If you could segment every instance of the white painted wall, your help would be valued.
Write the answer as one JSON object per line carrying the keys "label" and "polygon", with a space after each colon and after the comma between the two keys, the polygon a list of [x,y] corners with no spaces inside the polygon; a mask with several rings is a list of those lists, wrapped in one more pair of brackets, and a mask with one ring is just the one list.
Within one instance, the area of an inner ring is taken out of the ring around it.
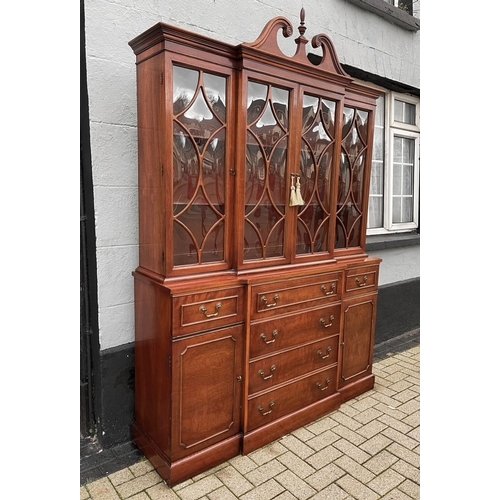
{"label": "white painted wall", "polygon": [[[310,40],[315,34],[325,33],[332,39],[341,62],[387,78],[419,88],[419,35],[396,26],[344,0],[195,0],[85,0],[85,22],[91,146],[95,204],[100,345],[105,349],[134,341],[133,272],[138,264],[137,167],[136,103],[135,56],[127,42],[160,21],[164,22],[232,44],[254,41],[268,20],[282,14],[298,27],[300,8],[305,7],[307,35]],[[383,266],[381,276],[388,280],[396,280],[408,274],[406,258],[396,252]],[[285,53],[292,54],[295,48],[293,40],[298,34],[296,29],[292,37],[279,42]],[[404,272],[389,269],[389,261],[403,268]]]}

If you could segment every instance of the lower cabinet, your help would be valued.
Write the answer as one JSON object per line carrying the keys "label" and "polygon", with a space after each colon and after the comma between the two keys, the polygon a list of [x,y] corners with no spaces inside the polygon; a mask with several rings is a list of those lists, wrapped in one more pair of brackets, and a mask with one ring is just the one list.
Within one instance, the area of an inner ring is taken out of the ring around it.
{"label": "lower cabinet", "polygon": [[372,365],[375,332],[379,260],[372,260],[369,265],[334,265],[310,272],[266,272],[240,278],[234,276],[218,282],[197,281],[195,289],[186,279],[166,284],[154,283],[143,276],[136,274],[136,420],[133,427],[134,440],[166,482],[172,486],[224,462],[241,453],[247,454],[335,410],[344,402],[372,388],[374,384]]}

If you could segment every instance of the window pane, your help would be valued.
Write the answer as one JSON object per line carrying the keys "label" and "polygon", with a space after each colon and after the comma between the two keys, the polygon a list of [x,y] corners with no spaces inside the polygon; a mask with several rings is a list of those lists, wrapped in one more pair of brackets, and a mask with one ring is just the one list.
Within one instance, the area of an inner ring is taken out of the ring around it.
{"label": "window pane", "polygon": [[395,99],[394,104],[394,120],[403,123],[412,125],[416,125],[416,105],[412,104],[399,100]]}
{"label": "window pane", "polygon": [[[414,215],[413,211],[414,201],[414,186],[415,164],[415,139],[406,137],[394,137],[394,143],[395,147],[393,165],[393,174],[392,178],[393,182],[393,197],[392,195],[393,210],[392,223],[405,223],[414,221]],[[396,150],[401,154],[397,157]]]}
{"label": "window pane", "polygon": [[368,227],[371,228],[377,228],[383,226],[383,196],[370,196],[369,208]]}

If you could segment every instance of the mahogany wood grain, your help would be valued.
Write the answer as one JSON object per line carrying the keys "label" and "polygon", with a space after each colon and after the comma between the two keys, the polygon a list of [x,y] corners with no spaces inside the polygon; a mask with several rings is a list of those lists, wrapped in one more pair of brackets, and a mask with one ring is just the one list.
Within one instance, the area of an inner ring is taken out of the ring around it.
{"label": "mahogany wood grain", "polygon": [[339,303],[334,303],[323,307],[311,309],[306,313],[302,312],[286,315],[260,322],[252,322],[250,326],[250,338],[249,353],[250,359],[269,355],[281,350],[296,347],[340,332],[341,307]]}
{"label": "mahogany wood grain", "polygon": [[281,352],[277,354],[251,361],[249,365],[249,396],[261,391],[265,391],[275,386],[337,362],[339,340],[337,335],[332,337],[328,337],[321,340]]}

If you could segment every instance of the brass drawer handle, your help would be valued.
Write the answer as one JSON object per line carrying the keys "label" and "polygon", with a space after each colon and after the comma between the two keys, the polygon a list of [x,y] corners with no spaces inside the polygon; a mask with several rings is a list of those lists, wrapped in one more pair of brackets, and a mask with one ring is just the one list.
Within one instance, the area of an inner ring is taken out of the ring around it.
{"label": "brass drawer handle", "polygon": [[365,286],[367,283],[367,279],[369,278],[365,275],[363,279],[363,283],[362,284],[358,277],[357,279],[356,277],[356,283],[357,283],[359,287]]}
{"label": "brass drawer handle", "polygon": [[320,388],[321,391],[328,389],[330,382],[330,378],[327,378],[325,382],[326,383],[325,387],[322,387],[322,384],[319,382],[316,384],[318,388]]}
{"label": "brass drawer handle", "polygon": [[327,289],[325,285],[323,285],[322,284],[321,289],[325,294],[326,295],[331,295],[335,293],[335,289],[336,285],[337,284],[333,283],[331,285],[331,291],[327,292]]}
{"label": "brass drawer handle", "polygon": [[322,350],[318,350],[317,354],[318,354],[319,357],[321,357],[321,359],[325,359],[329,357],[332,350],[332,347],[330,346],[328,346],[326,352],[328,353],[325,355],[324,356]]}
{"label": "brass drawer handle", "polygon": [[275,294],[274,297],[274,303],[267,304],[268,300],[266,296],[263,296],[261,300],[266,304],[266,307],[272,307],[276,306],[279,299],[279,294]]}
{"label": "brass drawer handle", "polygon": [[221,310],[222,304],[220,302],[216,304],[216,312],[212,314],[207,314],[207,309],[205,306],[201,306],[199,309],[200,312],[204,314],[206,318],[209,318],[217,316],[219,313],[220,308]]}
{"label": "brass drawer handle", "polygon": [[323,326],[324,328],[328,328],[332,326],[333,324],[334,319],[335,319],[333,315],[331,315],[329,319],[330,319],[330,323],[326,324],[324,319],[322,318],[320,318],[320,322]]}
{"label": "brass drawer handle", "polygon": [[275,329],[272,333],[273,339],[271,340],[267,340],[267,338],[265,334],[263,333],[260,334],[260,338],[267,344],[274,343],[278,334],[278,331],[276,330]]}
{"label": "brass drawer handle", "polygon": [[273,374],[276,368],[275,364],[274,366],[273,364],[270,369],[271,373],[270,375],[264,377],[265,373],[263,370],[259,370],[258,375],[262,377],[265,380],[267,380],[273,377]]}
{"label": "brass drawer handle", "polygon": [[272,401],[269,405],[269,410],[265,412],[263,410],[265,409],[260,405],[259,404],[258,411],[264,416],[270,414],[275,403]]}

